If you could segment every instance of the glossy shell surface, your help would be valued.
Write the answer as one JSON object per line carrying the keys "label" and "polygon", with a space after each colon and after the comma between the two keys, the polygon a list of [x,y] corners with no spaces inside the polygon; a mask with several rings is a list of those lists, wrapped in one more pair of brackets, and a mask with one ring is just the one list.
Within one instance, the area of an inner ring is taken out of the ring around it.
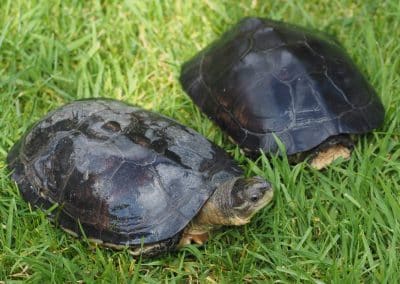
{"label": "glossy shell surface", "polygon": [[25,200],[36,206],[48,208],[57,203],[59,207],[53,215],[57,223],[65,229],[80,235],[79,221],[87,237],[118,245],[136,245],[159,242],[173,239],[173,243],[168,245],[173,246],[180,239],[176,237],[198,212],[219,184],[242,174],[241,170],[225,152],[194,131],[164,116],[112,100],[99,99],[79,101],[68,104],[50,113],[32,127],[10,152],[8,158],[9,168],[13,171],[12,178],[17,182]]}
{"label": "glossy shell surface", "polygon": [[341,46],[332,38],[322,33],[279,22],[256,18],[245,18],[220,38],[183,65],[180,80],[183,88],[204,113],[213,120],[241,146],[251,152],[258,152],[260,148],[266,152],[277,151],[277,145],[274,134],[286,145],[287,154],[292,154],[309,150],[315,147],[331,136],[342,134],[361,134],[380,126],[384,118],[384,109],[377,94]]}

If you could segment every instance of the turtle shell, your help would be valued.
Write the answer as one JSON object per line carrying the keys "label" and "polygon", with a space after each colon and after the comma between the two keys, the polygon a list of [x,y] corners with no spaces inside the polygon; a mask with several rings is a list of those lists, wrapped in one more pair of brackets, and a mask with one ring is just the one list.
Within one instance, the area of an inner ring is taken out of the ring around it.
{"label": "turtle shell", "polygon": [[312,149],[331,136],[342,134],[361,134],[380,126],[384,118],[384,110],[381,102],[374,90],[341,46],[331,37],[323,33],[280,22],[256,18],[245,18],[220,38],[183,65],[180,78],[183,88],[204,113],[213,120],[235,140],[238,144],[249,152],[258,152],[260,148],[266,152],[274,152],[278,149],[275,136],[282,141],[288,154],[294,154]]}
{"label": "turtle shell", "polygon": [[223,150],[192,130],[167,117],[113,100],[97,99],[93,100],[76,101],[53,111],[33,126],[13,148],[8,155],[9,168],[13,171],[12,177],[17,183],[24,199],[34,205],[46,209],[56,204],[60,205],[53,216],[56,222],[66,230],[79,235],[81,226],[87,237],[116,245],[136,245],[165,242],[165,250],[173,248],[178,240],[180,233],[198,212],[219,184],[242,174],[241,170]]}

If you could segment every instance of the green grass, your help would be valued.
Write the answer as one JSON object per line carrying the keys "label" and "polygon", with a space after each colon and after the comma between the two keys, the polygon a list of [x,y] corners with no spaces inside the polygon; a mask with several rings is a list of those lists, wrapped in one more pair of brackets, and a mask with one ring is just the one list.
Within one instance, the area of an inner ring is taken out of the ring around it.
{"label": "green grass", "polygon": [[[180,0],[174,1],[22,1],[0,0],[0,282],[16,281],[69,283],[98,281],[107,283],[170,282],[232,283],[236,282],[387,283],[400,283],[400,133],[399,129],[400,81],[400,6],[397,0],[379,1],[211,1]],[[30,125],[48,111],[71,100],[97,96],[116,98],[161,112],[195,129],[230,152],[250,174],[264,175],[276,187],[276,195],[272,205],[258,214],[250,225],[219,231],[203,248],[189,247],[179,252],[148,260],[132,259],[127,251],[115,251],[90,247],[87,242],[70,237],[50,224],[43,212],[32,210],[22,199],[6,168],[5,160],[8,150]],[[178,82],[180,65],[243,16],[255,15],[288,21],[330,32],[340,40],[371,81],[383,100],[387,112],[384,127],[358,141],[354,154],[349,162],[337,162],[327,170],[318,173],[305,164],[289,166],[284,158],[261,159],[255,163],[243,157],[235,146],[198,110],[184,93]]]}

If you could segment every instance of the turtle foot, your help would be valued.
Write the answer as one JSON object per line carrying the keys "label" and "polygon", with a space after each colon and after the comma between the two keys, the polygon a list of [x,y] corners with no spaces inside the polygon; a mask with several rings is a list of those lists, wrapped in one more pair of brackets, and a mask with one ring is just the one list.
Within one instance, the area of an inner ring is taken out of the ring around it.
{"label": "turtle foot", "polygon": [[329,147],[318,152],[316,156],[312,159],[310,163],[312,167],[318,170],[320,170],[326,167],[330,164],[335,160],[339,158],[342,158],[346,160],[350,158],[351,152],[351,151],[348,147],[338,144]]}

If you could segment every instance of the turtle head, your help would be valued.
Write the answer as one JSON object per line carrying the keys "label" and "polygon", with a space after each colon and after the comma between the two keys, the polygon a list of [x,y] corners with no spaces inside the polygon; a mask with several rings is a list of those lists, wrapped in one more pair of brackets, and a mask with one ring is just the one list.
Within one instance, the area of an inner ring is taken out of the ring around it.
{"label": "turtle head", "polygon": [[243,225],[249,222],[252,216],[270,202],[273,196],[273,190],[270,183],[259,177],[248,178],[240,177],[238,178],[234,178],[219,185],[209,199],[204,205],[202,209],[192,222],[192,226],[195,228],[216,228],[222,225]]}
{"label": "turtle head", "polygon": [[261,209],[268,204],[272,200],[273,194],[273,190],[271,184],[264,179],[260,177],[254,177],[250,178],[239,178],[234,182],[230,191],[230,207],[231,215],[235,221],[239,225],[249,222],[252,216]]}
{"label": "turtle head", "polygon": [[221,184],[203,207],[196,221],[203,224],[224,225],[242,225],[248,223],[253,215],[261,209],[271,201],[273,196],[273,190],[270,184],[260,177],[254,177],[250,178],[238,177]]}

